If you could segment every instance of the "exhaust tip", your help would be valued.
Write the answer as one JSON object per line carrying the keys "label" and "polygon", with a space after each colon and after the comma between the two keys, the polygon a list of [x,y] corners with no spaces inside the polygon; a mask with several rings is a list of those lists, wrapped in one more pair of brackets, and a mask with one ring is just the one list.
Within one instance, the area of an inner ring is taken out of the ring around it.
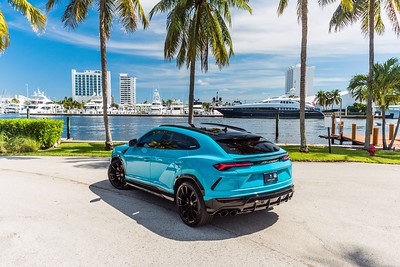
{"label": "exhaust tip", "polygon": [[235,216],[239,213],[238,212],[237,210],[234,210],[230,211],[229,215],[230,213],[230,216]]}
{"label": "exhaust tip", "polygon": [[221,211],[219,214],[221,217],[224,217],[228,215],[230,213],[226,210]]}

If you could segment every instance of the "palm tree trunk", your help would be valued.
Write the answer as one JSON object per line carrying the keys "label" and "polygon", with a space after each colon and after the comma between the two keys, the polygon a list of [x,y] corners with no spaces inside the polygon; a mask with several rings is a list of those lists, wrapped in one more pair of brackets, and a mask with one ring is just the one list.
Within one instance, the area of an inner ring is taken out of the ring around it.
{"label": "palm tree trunk", "polygon": [[194,102],[194,91],[195,73],[195,60],[192,59],[191,61],[190,68],[190,78],[189,97],[189,105],[188,124],[192,126],[193,126],[194,114],[193,106]]}
{"label": "palm tree trunk", "polygon": [[399,128],[400,124],[400,115],[399,118],[398,118],[396,126],[395,131],[392,138],[390,143],[388,147],[388,150],[392,149],[392,147],[396,138]]}
{"label": "palm tree trunk", "polygon": [[367,102],[366,119],[365,140],[364,149],[368,149],[370,145],[371,124],[372,112],[372,89],[374,77],[374,69],[373,71],[374,63],[374,21],[375,5],[375,1],[368,0],[370,6],[369,9],[369,81],[367,94],[368,94]]}
{"label": "palm tree trunk", "polygon": [[386,111],[385,107],[383,107],[381,108],[382,112],[382,138],[383,150],[387,150],[386,135],[386,120],[385,115],[386,117]]}
{"label": "palm tree trunk", "polygon": [[301,52],[301,57],[300,80],[300,138],[301,136],[300,152],[308,152],[308,149],[306,141],[305,126],[305,92],[306,80],[305,82],[306,70],[307,49],[308,17],[308,0],[302,0],[301,3],[301,15],[302,29]]}
{"label": "palm tree trunk", "polygon": [[105,0],[100,0],[100,11],[99,9],[100,17],[100,25],[99,29],[100,33],[100,45],[101,61],[102,83],[102,87],[103,109],[103,117],[105,128],[106,139],[105,144],[105,150],[112,150],[113,146],[107,111],[108,111],[108,101],[109,97],[108,92],[108,83],[107,70],[106,47],[105,19],[104,13],[105,7]]}

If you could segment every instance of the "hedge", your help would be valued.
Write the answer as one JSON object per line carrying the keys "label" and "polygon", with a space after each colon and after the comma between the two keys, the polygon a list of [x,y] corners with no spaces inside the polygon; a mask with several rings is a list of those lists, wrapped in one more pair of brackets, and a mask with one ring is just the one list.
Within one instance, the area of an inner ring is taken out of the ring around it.
{"label": "hedge", "polygon": [[38,141],[41,148],[49,148],[56,144],[60,140],[63,129],[63,120],[53,120],[47,118],[43,119],[0,119],[0,132],[5,133],[8,137],[20,135],[25,136],[29,136]]}

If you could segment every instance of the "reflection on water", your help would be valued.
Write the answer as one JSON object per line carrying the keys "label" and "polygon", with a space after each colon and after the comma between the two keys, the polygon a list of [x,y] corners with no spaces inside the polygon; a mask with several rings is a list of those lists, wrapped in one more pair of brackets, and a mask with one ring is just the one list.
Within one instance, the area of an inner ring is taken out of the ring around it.
{"label": "reflection on water", "polygon": [[[110,116],[109,119],[112,137],[113,140],[121,141],[125,141],[138,137],[155,126],[163,124],[172,124],[187,125],[187,117],[158,117],[142,116],[138,117],[130,116]],[[194,121],[196,125],[205,122],[219,123],[224,124],[231,125],[247,129],[249,131],[262,135],[271,141],[275,141],[275,119],[246,119],[224,118],[215,118],[195,117]],[[99,116],[70,116],[71,132],[71,137],[75,140],[105,140],[103,117]],[[300,140],[299,129],[300,127],[298,119],[279,119],[279,143],[288,144],[299,144]],[[318,119],[306,119],[306,136],[308,144],[326,144],[328,141],[317,136],[327,134],[327,129],[324,125],[324,120]],[[357,124],[357,133],[364,136],[365,126],[365,119],[344,119],[344,132],[349,135],[351,134],[351,128],[353,123]],[[67,135],[66,116],[50,116],[51,119],[64,120],[64,128],[62,136],[65,139]],[[18,117],[15,115],[0,115],[0,119]],[[386,120],[390,123],[396,123],[397,120]],[[32,118],[44,118],[41,116],[32,116]],[[376,119],[375,122],[380,122],[380,119]]]}

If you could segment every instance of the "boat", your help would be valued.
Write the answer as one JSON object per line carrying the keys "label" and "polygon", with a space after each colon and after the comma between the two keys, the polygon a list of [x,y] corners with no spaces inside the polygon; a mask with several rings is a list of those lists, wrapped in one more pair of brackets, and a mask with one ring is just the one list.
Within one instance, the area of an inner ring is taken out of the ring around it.
{"label": "boat", "polygon": [[167,113],[171,115],[182,115],[184,112],[184,105],[181,100],[177,99],[174,99],[171,103],[171,104],[168,108]]}
{"label": "boat", "polygon": [[29,114],[48,114],[61,113],[62,111],[62,106],[58,104],[53,103],[53,101],[46,96],[43,91],[40,91],[40,89],[37,89],[32,96],[32,97],[27,100],[28,104],[27,103],[19,113],[23,114],[27,114],[29,109]]}
{"label": "boat", "polygon": [[[216,110],[223,114],[224,117],[231,118],[276,118],[278,113],[280,118],[293,118],[295,119],[300,117],[300,98],[294,98],[284,95],[284,96],[269,98],[262,101],[258,103],[244,104],[239,104],[231,106],[216,106],[215,109]],[[324,118],[323,113],[317,109],[310,103],[306,103],[305,112],[305,118],[313,118],[320,119]]]}
{"label": "boat", "polygon": [[103,101],[102,97],[94,97],[88,101],[84,106],[84,114],[103,114]]}
{"label": "boat", "polygon": [[150,111],[149,110],[149,115],[162,115],[166,113],[166,108],[163,106],[160,95],[158,91],[158,89],[154,89],[153,92],[153,98]]}
{"label": "boat", "polygon": [[4,113],[7,114],[19,114],[23,108],[23,105],[19,103],[9,103],[4,106]]}

